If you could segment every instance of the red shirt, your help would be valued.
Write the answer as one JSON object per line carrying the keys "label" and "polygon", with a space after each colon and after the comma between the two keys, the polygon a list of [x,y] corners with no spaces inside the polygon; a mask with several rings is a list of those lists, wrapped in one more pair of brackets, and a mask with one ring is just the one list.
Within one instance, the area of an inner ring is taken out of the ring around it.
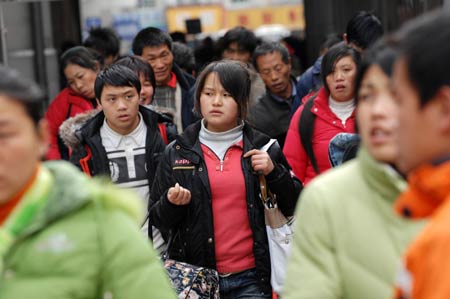
{"label": "red shirt", "polygon": [[177,84],[177,79],[175,73],[172,72],[171,74],[171,78],[169,82],[166,84],[167,86],[175,89]]}
{"label": "red shirt", "polygon": [[255,260],[253,252],[253,237],[248,217],[246,195],[246,189],[244,177],[241,164],[241,158],[243,151],[242,142],[230,147],[226,153],[222,163],[215,153],[206,146],[202,144],[202,148],[204,155],[211,189],[214,226],[216,264],[218,272],[223,273],[237,272],[253,268],[255,267]]}

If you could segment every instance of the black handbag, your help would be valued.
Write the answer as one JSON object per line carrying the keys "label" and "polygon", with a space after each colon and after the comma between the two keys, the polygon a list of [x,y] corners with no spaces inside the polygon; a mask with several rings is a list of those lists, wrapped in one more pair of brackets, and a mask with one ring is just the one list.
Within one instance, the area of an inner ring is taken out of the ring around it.
{"label": "black handbag", "polygon": [[169,240],[166,253],[163,256],[164,266],[171,281],[172,285],[176,292],[178,298],[182,298],[215,299],[220,299],[219,290],[219,277],[218,273],[215,269],[211,269],[204,267],[197,266],[187,263],[174,260],[167,256],[173,240],[172,236]]}

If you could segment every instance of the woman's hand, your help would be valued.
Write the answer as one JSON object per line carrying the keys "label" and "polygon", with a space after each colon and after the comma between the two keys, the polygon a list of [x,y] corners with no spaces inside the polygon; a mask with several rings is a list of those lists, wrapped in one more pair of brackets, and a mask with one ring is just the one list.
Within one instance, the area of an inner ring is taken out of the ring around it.
{"label": "woman's hand", "polygon": [[261,172],[266,176],[270,173],[271,173],[274,168],[274,165],[269,155],[266,151],[256,150],[258,149],[253,149],[244,154],[244,158],[250,157],[251,155],[251,163],[254,171],[257,172]]}
{"label": "woman's hand", "polygon": [[177,182],[174,187],[169,188],[167,195],[167,199],[173,204],[178,205],[186,205],[190,203],[191,198],[191,194],[189,190],[180,186]]}

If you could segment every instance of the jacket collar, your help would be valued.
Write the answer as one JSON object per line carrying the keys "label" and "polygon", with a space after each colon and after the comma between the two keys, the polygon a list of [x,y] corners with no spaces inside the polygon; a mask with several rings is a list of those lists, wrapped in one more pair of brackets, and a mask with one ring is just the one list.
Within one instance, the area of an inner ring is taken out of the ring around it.
{"label": "jacket collar", "polygon": [[[196,152],[196,157],[190,157],[193,163],[198,163],[200,159],[203,155],[200,142],[198,137],[201,127],[201,119],[193,124],[187,127],[182,134],[176,137],[176,141],[184,150]],[[244,153],[252,149],[259,149],[261,148],[270,141],[270,137],[258,131],[253,129],[246,121],[243,128],[243,135]]]}
{"label": "jacket collar", "polygon": [[88,99],[82,96],[69,87],[66,87],[68,96],[67,98],[69,103],[76,104],[74,105],[79,104],[80,101],[84,101],[90,103],[94,108],[96,105],[96,100],[94,99]]}
{"label": "jacket collar", "polygon": [[406,217],[415,218],[423,218],[432,215],[435,210],[449,197],[450,189],[450,181],[448,178],[450,175],[450,162],[446,162],[438,165],[427,164],[420,167],[411,173],[408,178],[409,188],[400,196],[395,204],[396,211]]}
{"label": "jacket collar", "polygon": [[[334,114],[330,108],[329,103],[329,95],[326,91],[324,87],[321,87],[318,93],[316,99],[315,97],[313,108],[312,106],[311,111],[319,117],[324,119],[333,120],[338,120],[340,121],[338,117]],[[351,115],[348,119],[354,118],[355,114],[355,110],[354,109]]]}
{"label": "jacket collar", "polygon": [[185,90],[189,90],[195,82],[195,80],[192,76],[185,72],[174,62],[172,68],[172,72],[175,74],[177,82],[180,84],[181,88]]}
{"label": "jacket collar", "polygon": [[360,162],[361,172],[369,186],[385,200],[393,203],[401,192],[406,189],[407,185],[405,180],[401,176],[394,168],[387,164],[376,161],[368,152],[364,147],[361,147],[357,155]]}
{"label": "jacket collar", "polygon": [[78,173],[72,165],[68,163],[59,161],[43,162],[43,167],[50,171],[53,178],[53,186],[46,204],[42,211],[36,216],[25,231],[18,237],[23,237],[43,229],[50,223],[82,207],[92,200],[92,191],[89,187],[88,181],[88,177],[79,175]]}
{"label": "jacket collar", "polygon": [[[60,134],[65,144],[70,147],[77,147],[87,139],[91,138],[99,133],[105,118],[103,111],[98,112],[90,112],[86,114],[81,114],[69,119],[63,123],[60,129]],[[139,107],[139,111],[145,124],[148,128],[156,129],[158,119],[164,120],[164,116],[160,115],[156,112],[141,105]],[[75,134],[76,138],[72,138]]]}
{"label": "jacket collar", "polygon": [[111,185],[101,185],[93,184],[91,179],[86,176],[81,174],[72,164],[62,161],[49,161],[43,163],[43,167],[50,171],[53,178],[53,186],[46,204],[42,210],[33,220],[27,229],[18,237],[25,238],[30,235],[46,228],[48,224],[60,219],[73,212],[96,200],[100,201],[109,208],[118,209],[122,210],[138,223],[142,217],[140,205],[138,201],[130,201],[128,197],[129,191],[111,188]]}

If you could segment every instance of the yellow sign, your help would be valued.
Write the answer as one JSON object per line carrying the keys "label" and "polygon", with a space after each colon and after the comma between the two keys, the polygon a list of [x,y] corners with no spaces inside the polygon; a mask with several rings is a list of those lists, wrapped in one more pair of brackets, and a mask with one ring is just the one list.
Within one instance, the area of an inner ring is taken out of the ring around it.
{"label": "yellow sign", "polygon": [[285,26],[290,29],[299,29],[304,30],[305,26],[304,11],[303,5],[282,5],[278,6],[263,8],[233,10],[228,10],[226,14],[226,21],[225,28],[232,28],[236,26],[243,26],[250,29],[255,29],[261,25],[276,24],[280,24]]}
{"label": "yellow sign", "polygon": [[202,32],[207,33],[211,33],[216,32],[223,28],[224,22],[224,8],[219,5],[204,5],[202,6],[189,6],[171,7],[167,8],[166,13],[168,29],[169,32],[175,31],[179,31],[186,32],[185,21],[187,19],[193,19],[197,18],[201,20]]}

